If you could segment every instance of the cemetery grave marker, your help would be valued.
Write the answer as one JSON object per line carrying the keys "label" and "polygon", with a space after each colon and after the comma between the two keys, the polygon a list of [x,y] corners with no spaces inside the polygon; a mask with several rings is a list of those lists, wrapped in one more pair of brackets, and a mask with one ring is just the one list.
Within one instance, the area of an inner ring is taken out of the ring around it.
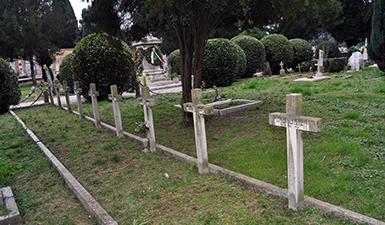
{"label": "cemetery grave marker", "polygon": [[84,117],[84,113],[82,101],[82,96],[81,98],[82,92],[82,88],[81,90],[80,85],[78,81],[75,81],[74,84],[74,92],[76,95],[76,97],[78,108],[80,118],[83,119]]}
{"label": "cemetery grave marker", "polygon": [[284,68],[284,63],[281,61],[279,65],[280,65],[281,69],[280,70],[280,75],[283,76],[287,73],[286,72]]}
{"label": "cemetery grave marker", "polygon": [[99,95],[99,94],[96,90],[96,85],[95,83],[91,83],[90,85],[90,89],[89,96],[91,97],[92,105],[93,112],[95,125],[97,128],[101,128],[101,121],[99,111],[98,102],[97,98]]}
{"label": "cemetery grave marker", "polygon": [[59,82],[56,82],[55,88],[57,99],[57,103],[59,107],[62,107],[61,101],[60,90]]}
{"label": "cemetery grave marker", "polygon": [[315,76],[313,77],[300,78],[293,81],[296,82],[315,82],[322,81],[327,79],[331,79],[328,77],[323,75],[324,69],[324,59],[325,55],[324,51],[320,49],[319,52],[319,56],[317,66],[317,72]]}
{"label": "cemetery grave marker", "polygon": [[285,127],[287,130],[287,138],[288,182],[288,191],[289,209],[298,210],[304,206],[304,192],[303,157],[303,142],[302,133],[303,131],[314,132],[320,132],[321,129],[322,119],[303,116],[303,98],[301,94],[290,94],[286,96],[286,113],[271,113],[269,116],[269,122],[271,126]]}
{"label": "cemetery grave marker", "polygon": [[0,225],[19,225],[24,223],[22,218],[19,212],[13,193],[10,187],[8,187],[0,189],[0,204],[4,206],[5,207],[7,211],[6,215],[0,215]]}
{"label": "cemetery grave marker", "polygon": [[156,151],[156,146],[155,129],[153,119],[152,107],[156,104],[150,93],[150,89],[148,86],[148,81],[146,76],[143,76],[141,80],[142,81],[141,86],[142,104],[144,112],[144,118],[147,130],[146,129],[146,133],[148,141],[148,148],[150,149],[145,149],[145,151],[154,152]]}
{"label": "cemetery grave marker", "polygon": [[192,103],[186,103],[183,105],[184,111],[193,113],[194,125],[196,148],[198,164],[198,170],[200,174],[206,174],[209,172],[208,161],[207,145],[206,132],[204,115],[214,115],[214,110],[213,106],[208,106],[203,104],[202,95],[202,89],[193,89],[191,93],[192,93]]}
{"label": "cemetery grave marker", "polygon": [[69,95],[70,89],[66,81],[63,82],[64,86],[65,92],[66,105],[68,113],[72,113],[72,108],[70,100],[70,96]]}
{"label": "cemetery grave marker", "polygon": [[116,131],[116,135],[119,137],[123,137],[123,130],[121,114],[119,103],[121,97],[118,93],[118,90],[117,85],[112,85],[111,88],[111,96],[114,116],[115,122]]}

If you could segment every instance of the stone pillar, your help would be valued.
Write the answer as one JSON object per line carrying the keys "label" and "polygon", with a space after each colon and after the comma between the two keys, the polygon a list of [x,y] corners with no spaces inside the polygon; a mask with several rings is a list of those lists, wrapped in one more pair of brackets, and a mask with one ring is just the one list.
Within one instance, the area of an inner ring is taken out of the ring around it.
{"label": "stone pillar", "polygon": [[96,84],[92,83],[90,85],[90,90],[89,95],[91,98],[92,102],[92,106],[95,123],[95,125],[97,128],[101,128],[101,121],[99,111],[98,102],[97,98],[99,95],[99,94],[96,90]]}
{"label": "stone pillar", "polygon": [[116,131],[116,135],[119,137],[123,137],[123,130],[121,114],[119,103],[120,95],[119,97],[117,85],[112,85],[111,88],[111,96],[113,109],[115,122]]}
{"label": "stone pillar", "polygon": [[74,84],[74,91],[76,95],[76,97],[78,108],[80,119],[83,119],[84,117],[84,113],[82,99],[81,94],[82,96],[82,88],[81,90],[80,85],[78,81],[75,81]]}

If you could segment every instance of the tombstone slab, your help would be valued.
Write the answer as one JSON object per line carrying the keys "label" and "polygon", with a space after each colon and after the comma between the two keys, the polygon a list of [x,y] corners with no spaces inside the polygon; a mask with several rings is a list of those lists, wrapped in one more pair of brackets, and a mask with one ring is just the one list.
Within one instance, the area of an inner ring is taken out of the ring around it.
{"label": "tombstone slab", "polygon": [[8,213],[4,215],[0,215],[0,225],[19,225],[24,223],[24,222],[19,212],[13,193],[10,187],[8,187],[0,189],[0,204],[1,204],[7,209]]}

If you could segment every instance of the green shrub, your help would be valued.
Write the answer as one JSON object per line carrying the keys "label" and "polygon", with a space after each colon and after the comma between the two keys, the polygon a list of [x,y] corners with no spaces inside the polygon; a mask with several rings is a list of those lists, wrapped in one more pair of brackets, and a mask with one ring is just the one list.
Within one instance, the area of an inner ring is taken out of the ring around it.
{"label": "green shrub", "polygon": [[277,34],[272,34],[274,35],[269,35],[265,37],[261,40],[262,44],[265,46],[266,54],[266,59],[270,64],[273,74],[279,74],[280,66],[280,62],[282,62],[287,66],[291,64],[293,60],[294,53],[293,52],[293,48],[290,42],[285,36]]}
{"label": "green shrub", "polygon": [[1,58],[0,59],[0,114],[2,114],[8,112],[10,106],[18,104],[20,100],[21,94],[18,84],[18,78],[15,72],[13,71],[8,62]]}
{"label": "green shrub", "polygon": [[181,75],[181,57],[180,50],[178,49],[174,51],[168,56],[168,61],[170,67],[171,65],[171,73],[174,74]]}
{"label": "green shrub", "polygon": [[259,40],[260,40],[266,36],[269,35],[264,31],[263,31],[260,29],[256,27],[255,28],[249,29],[248,29],[244,31],[240,34],[237,36],[241,36],[246,35],[251,36]]}
{"label": "green shrub", "polygon": [[110,92],[110,86],[116,84],[120,92],[133,90],[133,86],[132,81],[135,74],[134,64],[132,55],[128,45],[119,39],[105,34],[91,34],[80,41],[76,46],[74,52],[73,66],[75,79],[79,81],[84,94],[89,92],[89,83],[95,83],[101,99],[107,99]]}
{"label": "green shrub", "polygon": [[343,57],[339,57],[341,58],[329,58],[325,60],[325,70],[326,72],[335,73],[343,71],[346,68],[347,64],[347,58]]}
{"label": "green shrub", "polygon": [[341,57],[341,54],[338,48],[338,45],[334,42],[328,41],[324,41],[319,44],[316,49],[316,54],[315,56],[318,60],[319,56],[319,51],[320,49],[324,51],[325,55],[325,58],[336,58]]}
{"label": "green shrub", "polygon": [[59,79],[62,84],[64,84],[64,81],[66,81],[68,86],[72,91],[74,87],[74,77],[73,62],[74,56],[72,53],[64,58],[62,63],[60,66],[60,70],[58,79]]}
{"label": "green shrub", "polygon": [[370,25],[372,26],[370,38],[369,50],[370,58],[375,61],[378,65],[380,70],[384,72],[385,72],[385,31],[384,21],[385,17],[385,2],[383,1],[374,1],[373,6],[372,24]]}
{"label": "green shrub", "polygon": [[304,62],[312,60],[314,54],[311,46],[310,43],[305,40],[301,39],[293,39],[289,41],[292,44],[294,53],[293,61],[291,65],[293,69],[296,69],[298,65]]}
{"label": "green shrub", "polygon": [[263,45],[260,41],[253,37],[249,36],[237,36],[236,38],[232,39],[232,41],[242,48],[246,56],[246,63],[247,61],[246,68],[245,77],[250,77],[258,71],[263,70],[264,65],[266,60],[266,54],[265,49]]}
{"label": "green shrub", "polygon": [[220,86],[227,86],[231,85],[234,80],[245,70],[246,66],[246,56],[241,48],[227,39],[212,39],[208,41],[204,54],[202,75],[202,79],[205,83],[206,87],[212,87],[213,85]]}

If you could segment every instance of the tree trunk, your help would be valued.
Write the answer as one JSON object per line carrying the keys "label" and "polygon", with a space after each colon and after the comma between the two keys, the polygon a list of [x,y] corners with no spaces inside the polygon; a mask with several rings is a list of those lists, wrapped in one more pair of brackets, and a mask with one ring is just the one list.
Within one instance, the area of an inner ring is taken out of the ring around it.
{"label": "tree trunk", "polygon": [[31,73],[31,77],[32,79],[33,85],[36,85],[37,84],[35,70],[33,57],[30,57],[29,60]]}
{"label": "tree trunk", "polygon": [[202,88],[203,84],[202,83],[202,77],[203,61],[204,53],[207,42],[208,37],[208,33],[205,28],[201,27],[200,26],[200,30],[195,30],[194,41],[194,69],[193,67],[194,74],[194,88]]}
{"label": "tree trunk", "polygon": [[[192,101],[191,97],[192,81],[193,56],[194,43],[193,43],[191,30],[187,27],[181,26],[175,28],[177,35],[181,54],[182,82],[182,87],[183,93],[182,100],[181,104],[187,103]],[[193,125],[192,113],[183,112],[183,123],[186,125]]]}

